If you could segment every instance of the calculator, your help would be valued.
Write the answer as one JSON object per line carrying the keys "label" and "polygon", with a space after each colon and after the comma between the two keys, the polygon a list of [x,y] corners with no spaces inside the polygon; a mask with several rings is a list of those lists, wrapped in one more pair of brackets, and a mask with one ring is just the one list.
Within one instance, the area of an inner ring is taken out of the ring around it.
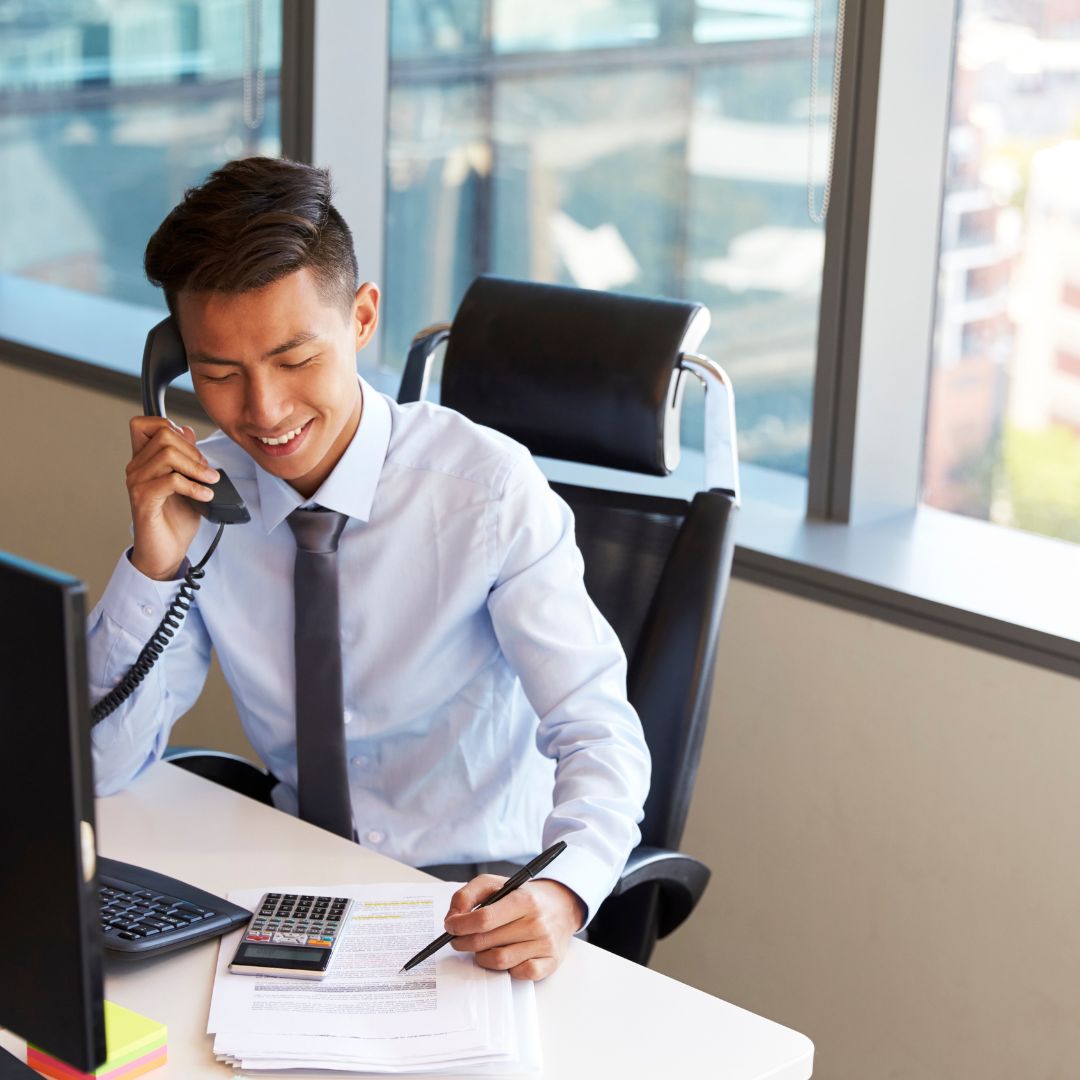
{"label": "calculator", "polygon": [[327,974],[329,963],[340,938],[352,904],[351,900],[339,897],[275,893],[267,893],[263,898],[229,966],[231,973],[321,979]]}

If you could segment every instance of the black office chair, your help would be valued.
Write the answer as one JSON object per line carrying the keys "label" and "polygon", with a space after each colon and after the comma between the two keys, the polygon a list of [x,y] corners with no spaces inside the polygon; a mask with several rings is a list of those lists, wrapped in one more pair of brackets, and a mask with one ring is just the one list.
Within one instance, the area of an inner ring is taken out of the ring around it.
{"label": "black office chair", "polygon": [[164,755],[165,760],[197,775],[220,784],[248,797],[272,806],[271,792],[278,782],[267,770],[243,757],[232,753],[201,747],[174,745],[167,748]]}
{"label": "black office chair", "polygon": [[733,551],[733,523],[739,500],[733,400],[728,378],[717,365],[693,352],[709,324],[706,310],[696,303],[632,297],[482,276],[470,286],[451,325],[433,326],[413,339],[398,399],[411,402],[423,397],[434,352],[447,342],[441,381],[441,402],[520,441],[536,455],[656,475],[668,475],[679,458],[679,409],[687,379],[698,376],[706,390],[706,488],[690,501],[556,483],[551,485],[573,509],[589,594],[618,634],[629,660],[628,693],[642,721],[653,761],[652,786],[645,806],[641,845],[632,853],[615,889],[591,920],[589,941],[640,963],[647,963],[656,941],[682,924],[698,902],[711,873],[701,862],[677,852],[688,811],[708,712],[716,648]]}

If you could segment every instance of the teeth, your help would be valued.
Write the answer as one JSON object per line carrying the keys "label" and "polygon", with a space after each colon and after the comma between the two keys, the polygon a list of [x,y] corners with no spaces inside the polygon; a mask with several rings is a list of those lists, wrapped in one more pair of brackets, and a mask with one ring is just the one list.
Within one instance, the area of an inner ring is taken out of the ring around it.
{"label": "teeth", "polygon": [[282,436],[273,438],[259,437],[260,441],[267,445],[276,446],[286,444],[296,437],[303,429],[303,425],[294,430],[286,433]]}

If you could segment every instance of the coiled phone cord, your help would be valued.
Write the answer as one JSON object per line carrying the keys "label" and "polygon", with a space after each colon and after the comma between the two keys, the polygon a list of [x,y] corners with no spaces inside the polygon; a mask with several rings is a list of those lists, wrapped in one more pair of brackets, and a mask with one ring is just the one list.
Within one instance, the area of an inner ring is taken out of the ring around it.
{"label": "coiled phone cord", "polygon": [[183,621],[194,600],[194,594],[201,588],[200,581],[205,575],[204,568],[216,549],[226,525],[220,524],[214,538],[202,559],[186,572],[177,594],[160,623],[132,666],[120,682],[91,709],[92,724],[97,724],[127,700],[144,679],[165,649]]}

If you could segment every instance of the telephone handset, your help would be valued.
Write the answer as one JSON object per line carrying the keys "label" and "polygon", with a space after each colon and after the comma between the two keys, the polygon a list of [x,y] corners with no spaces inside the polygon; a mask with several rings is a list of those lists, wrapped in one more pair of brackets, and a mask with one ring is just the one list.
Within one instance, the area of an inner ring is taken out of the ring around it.
{"label": "telephone handset", "polygon": [[[104,719],[129,697],[142,682],[178,630],[191,605],[205,575],[204,567],[216,549],[226,525],[250,522],[250,515],[242,500],[223,470],[218,469],[220,480],[210,486],[214,491],[213,501],[206,503],[183,496],[210,522],[218,525],[217,533],[200,561],[187,569],[175,597],[158,626],[132,666],[119,683],[92,708],[91,715],[94,725]],[[166,318],[151,329],[146,339],[142,368],[142,395],[145,415],[165,417],[164,400],[168,384],[187,371],[188,365],[182,340],[172,318]]]}
{"label": "telephone handset", "polygon": [[[189,369],[183,343],[173,318],[168,317],[153,327],[147,336],[142,363],[142,390],[144,413],[149,416],[165,417],[164,403],[167,386]],[[224,471],[219,468],[220,480],[213,484],[201,483],[214,490],[214,499],[208,503],[184,496],[190,504],[213,524],[234,524],[250,522],[250,515],[240,496]]]}

